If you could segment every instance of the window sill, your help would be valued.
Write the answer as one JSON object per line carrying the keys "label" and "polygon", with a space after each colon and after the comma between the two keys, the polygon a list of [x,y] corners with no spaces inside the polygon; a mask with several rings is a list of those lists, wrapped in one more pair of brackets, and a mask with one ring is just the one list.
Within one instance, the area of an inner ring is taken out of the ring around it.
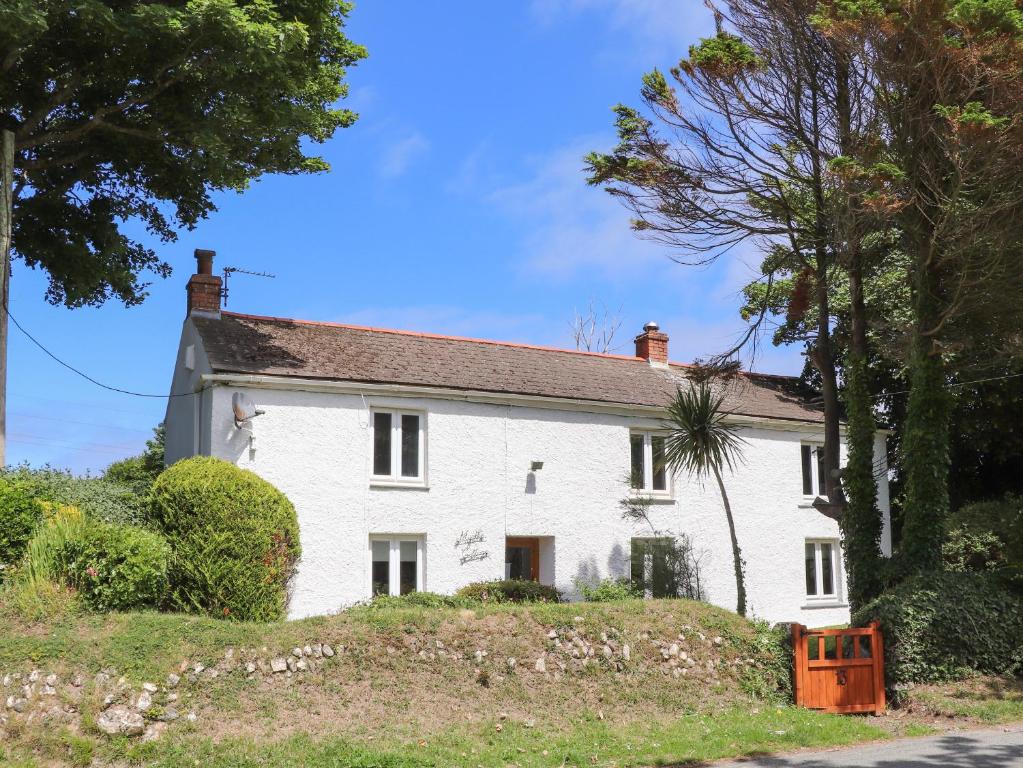
{"label": "window sill", "polygon": [[424,482],[402,482],[387,480],[378,480],[374,479],[369,482],[370,488],[397,489],[428,491],[430,487]]}
{"label": "window sill", "polygon": [[840,601],[821,601],[819,602],[809,602],[801,607],[802,610],[824,609],[841,609],[850,607],[848,604]]}
{"label": "window sill", "polygon": [[664,493],[647,493],[634,491],[630,493],[630,498],[637,501],[647,501],[653,504],[674,504],[675,500],[672,495]]}

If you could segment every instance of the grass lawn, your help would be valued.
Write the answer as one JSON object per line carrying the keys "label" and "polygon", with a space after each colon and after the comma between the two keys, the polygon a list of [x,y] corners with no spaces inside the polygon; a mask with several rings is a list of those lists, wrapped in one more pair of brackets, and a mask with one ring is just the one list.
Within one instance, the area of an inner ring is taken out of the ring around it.
{"label": "grass lawn", "polygon": [[[672,765],[926,733],[933,725],[928,720],[832,716],[781,705],[776,688],[781,675],[787,680],[788,655],[762,628],[712,606],[690,601],[634,601],[569,605],[483,606],[476,609],[390,607],[280,624],[242,624],[192,616],[153,613],[94,615],[67,611],[39,623],[0,613],[0,701],[19,695],[35,671],[36,681],[24,713],[0,707],[0,765],[28,767],[137,765],[197,768],[245,768],[249,766],[625,766]],[[918,688],[913,693],[918,705],[983,722],[1023,719],[1023,691],[1008,682],[996,692],[990,683],[961,689]],[[144,683],[154,683],[153,707],[144,712],[150,728],[164,728],[156,740],[103,735],[96,720],[110,704],[134,707]],[[273,673],[268,662],[321,642],[336,648],[336,656],[308,658],[308,667],[290,673]],[[40,692],[50,674],[57,677],[56,692]],[[180,716],[165,725],[158,718],[172,707]],[[168,683],[170,672],[182,677],[178,685]]]}
{"label": "grass lawn", "polygon": [[981,677],[938,686],[919,686],[909,692],[909,704],[911,708],[924,711],[935,716],[962,719],[984,724],[998,724],[1023,721],[1023,680],[1003,677]]}
{"label": "grass lawn", "polygon": [[159,742],[140,743],[122,739],[97,743],[66,733],[42,734],[6,754],[12,765],[39,768],[56,760],[72,765],[125,763],[170,768],[244,768],[260,766],[306,767],[437,766],[623,766],[676,765],[729,757],[761,754],[806,747],[839,745],[887,737],[887,732],[861,717],[842,718],[784,706],[747,709],[733,709],[620,725],[589,714],[566,728],[551,730],[503,720],[447,730],[427,737],[361,739],[315,738],[299,733],[280,740],[224,739],[214,741],[187,730]]}

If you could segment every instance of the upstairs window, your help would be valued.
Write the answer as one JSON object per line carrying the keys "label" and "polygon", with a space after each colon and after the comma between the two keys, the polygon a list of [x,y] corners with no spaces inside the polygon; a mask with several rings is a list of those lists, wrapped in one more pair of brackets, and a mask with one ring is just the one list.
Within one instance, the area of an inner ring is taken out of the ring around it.
{"label": "upstairs window", "polygon": [[837,597],[838,542],[834,540],[807,540],[805,544],[805,582],[807,598],[812,601],[835,601]]}
{"label": "upstairs window", "polygon": [[668,474],[665,461],[665,435],[648,432],[634,432],[630,434],[631,448],[630,483],[634,491],[655,495],[669,495]]}
{"label": "upstairs window", "polygon": [[373,452],[372,480],[382,482],[423,484],[425,476],[425,443],[424,414],[418,412],[374,410],[372,414]]}
{"label": "upstairs window", "polygon": [[801,449],[803,495],[809,497],[826,496],[826,474],[823,455],[823,445],[817,444],[802,444]]}

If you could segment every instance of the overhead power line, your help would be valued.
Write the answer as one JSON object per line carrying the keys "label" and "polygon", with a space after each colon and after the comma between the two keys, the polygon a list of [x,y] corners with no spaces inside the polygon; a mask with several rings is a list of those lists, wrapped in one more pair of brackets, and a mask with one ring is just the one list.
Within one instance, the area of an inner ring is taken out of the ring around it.
{"label": "overhead power line", "polygon": [[[8,317],[18,330],[49,357],[60,365],[93,384],[109,391],[132,396],[146,398],[169,398],[193,396],[199,392],[189,392],[159,394],[138,392],[106,384],[98,380],[62,359],[52,352],[21,325],[7,307],[3,307]],[[200,392],[208,388],[204,386]]]}

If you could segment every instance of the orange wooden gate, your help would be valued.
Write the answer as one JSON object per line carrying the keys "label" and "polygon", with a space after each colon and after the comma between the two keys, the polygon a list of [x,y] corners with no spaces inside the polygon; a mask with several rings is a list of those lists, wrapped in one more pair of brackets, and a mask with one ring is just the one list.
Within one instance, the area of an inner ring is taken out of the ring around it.
{"label": "orange wooden gate", "polygon": [[795,670],[794,681],[796,705],[808,708],[838,713],[873,712],[880,715],[885,709],[884,665],[883,639],[877,622],[872,622],[868,627],[836,630],[809,630],[801,624],[792,624]]}

